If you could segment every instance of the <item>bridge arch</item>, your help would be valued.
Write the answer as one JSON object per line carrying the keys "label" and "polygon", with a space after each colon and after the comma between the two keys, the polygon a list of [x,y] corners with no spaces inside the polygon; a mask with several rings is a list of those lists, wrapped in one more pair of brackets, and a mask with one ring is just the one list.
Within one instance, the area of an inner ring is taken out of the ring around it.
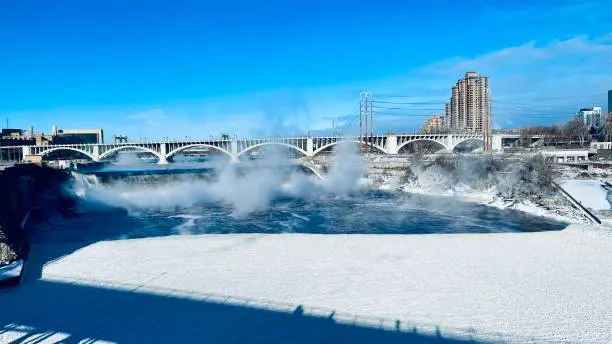
{"label": "bridge arch", "polygon": [[441,146],[448,152],[452,152],[452,150],[445,144],[441,142],[434,139],[426,138],[417,138],[405,142],[398,146],[397,149],[398,154],[402,148],[411,143],[415,142],[424,141],[429,142],[433,142]]}
{"label": "bridge arch", "polygon": [[85,155],[91,159],[93,161],[97,160],[96,159],[93,155],[80,149],[72,147],[55,147],[46,150],[38,154],[42,157],[43,157],[49,153],[56,151],[65,150],[67,150],[77,152]]}
{"label": "bridge arch", "polygon": [[166,157],[163,157],[157,152],[149,148],[133,145],[129,145],[125,146],[122,146],[113,148],[99,155],[99,160],[102,160],[107,157],[119,151],[129,149],[135,149],[154,154],[158,159],[162,160]]}
{"label": "bridge arch", "polygon": [[470,138],[465,138],[458,142],[453,145],[451,150],[450,151],[451,153],[456,151],[454,150],[460,145],[465,143],[469,141],[481,141],[484,147],[484,140],[483,138],[475,137],[468,137]]}
{"label": "bridge arch", "polygon": [[228,151],[222,148],[213,145],[198,143],[200,144],[192,144],[177,148],[168,153],[166,156],[167,159],[170,158],[175,155],[182,151],[190,148],[199,147],[205,147],[212,148],[225,154],[231,158],[232,154]]}
{"label": "bridge arch", "polygon": [[279,142],[262,142],[264,143],[259,143],[248,147],[237,154],[237,158],[244,154],[256,148],[264,146],[273,145],[278,145],[288,147],[293,149],[301,153],[305,156],[308,156],[307,152],[298,147],[295,146],[290,144]]}
{"label": "bridge arch", "polygon": [[[313,156],[319,153],[328,148],[338,144],[342,142],[349,142],[366,145],[371,146],[368,142],[356,140],[338,140],[340,141],[333,142],[323,146],[313,151]],[[374,148],[383,153],[387,153],[387,152],[384,147],[382,147],[378,145],[373,145]]]}

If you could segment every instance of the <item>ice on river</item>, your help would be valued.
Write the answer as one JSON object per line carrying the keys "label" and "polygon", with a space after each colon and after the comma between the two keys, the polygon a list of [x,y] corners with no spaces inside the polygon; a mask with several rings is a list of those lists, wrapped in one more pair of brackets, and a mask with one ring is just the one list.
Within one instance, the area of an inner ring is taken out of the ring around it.
{"label": "ice on river", "polygon": [[[415,328],[420,333],[434,333],[436,326],[444,337],[460,336],[465,333],[477,340],[610,343],[612,338],[612,236],[609,229],[572,225],[561,231],[526,233],[398,235],[348,235],[254,234],[183,236],[99,242],[46,265],[41,280],[0,295],[0,306],[12,312],[0,314],[1,325],[12,324],[22,332],[0,331],[0,342],[14,339],[15,333],[25,333],[49,324],[65,332],[78,331],[80,335],[113,341],[114,330],[124,321],[126,330],[144,341],[155,341],[161,330],[139,334],[138,329],[156,327],[161,315],[147,312],[155,301],[124,297],[79,297],[77,292],[58,300],[56,294],[36,295],[36,287],[47,284],[89,285],[105,289],[128,290],[132,293],[171,295],[179,300],[186,298],[204,298],[211,293],[224,303],[248,303],[249,307],[289,311],[302,304],[306,312],[327,316],[335,310],[337,320],[348,319],[363,322],[373,316],[392,320],[384,325],[393,327],[397,318],[402,327]],[[175,306],[167,310],[180,317],[199,317],[192,310]],[[234,323],[228,335],[236,336],[251,325]],[[183,336],[196,334],[198,326],[191,326]],[[206,319],[193,320],[203,324]]]}

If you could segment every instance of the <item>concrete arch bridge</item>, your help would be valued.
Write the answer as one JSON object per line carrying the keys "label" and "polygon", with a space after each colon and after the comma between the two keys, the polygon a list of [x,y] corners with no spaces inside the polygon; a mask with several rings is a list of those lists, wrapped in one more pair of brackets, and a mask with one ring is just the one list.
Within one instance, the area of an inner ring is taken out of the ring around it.
{"label": "concrete arch bridge", "polygon": [[[238,162],[241,157],[258,148],[268,146],[283,146],[294,150],[302,157],[313,157],[332,148],[339,143],[344,141],[353,142],[369,148],[381,154],[397,155],[407,145],[414,142],[433,142],[444,152],[452,152],[459,145],[467,141],[485,141],[482,133],[462,133],[460,134],[397,134],[377,135],[369,137],[341,136],[306,136],[221,140],[195,140],[173,141],[137,142],[101,144],[79,144],[32,146],[22,146],[22,157],[24,161],[31,161],[39,159],[52,152],[59,151],[72,151],[81,153],[94,161],[101,161],[120,151],[127,150],[135,150],[150,153],[157,157],[160,164],[166,164],[177,154],[191,148],[206,147],[228,156],[231,161]],[[493,150],[500,150],[502,137],[498,135],[493,137]]]}

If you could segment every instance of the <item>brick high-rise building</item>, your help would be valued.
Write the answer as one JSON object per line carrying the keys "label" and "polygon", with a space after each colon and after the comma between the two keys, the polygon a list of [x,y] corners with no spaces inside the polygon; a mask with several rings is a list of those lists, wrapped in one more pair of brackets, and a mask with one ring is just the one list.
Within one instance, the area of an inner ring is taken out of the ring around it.
{"label": "brick high-rise building", "polygon": [[442,131],[445,127],[445,118],[441,116],[438,114],[434,114],[434,115],[426,120],[421,130],[422,133],[438,133]]}
{"label": "brick high-rise building", "polygon": [[475,72],[467,72],[464,78],[457,81],[456,85],[452,87],[451,101],[445,105],[447,124],[450,129],[454,130],[476,132],[484,132],[489,129],[491,112],[489,88],[489,79],[485,76],[480,76]]}

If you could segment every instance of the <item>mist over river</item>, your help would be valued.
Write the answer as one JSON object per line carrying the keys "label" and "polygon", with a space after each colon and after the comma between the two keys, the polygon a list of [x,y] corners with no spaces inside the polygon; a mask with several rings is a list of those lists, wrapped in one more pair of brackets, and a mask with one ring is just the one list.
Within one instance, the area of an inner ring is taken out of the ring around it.
{"label": "mist over river", "polygon": [[59,208],[47,215],[45,220],[31,224],[34,243],[106,240],[192,234],[259,233],[379,234],[477,233],[562,230],[567,224],[513,210],[494,208],[449,197],[440,197],[371,189],[359,184],[361,171],[352,172],[342,167],[332,167],[326,180],[320,180],[297,166],[258,166],[254,168],[239,168],[229,165],[212,167],[204,164],[176,164],[169,167],[116,165],[100,169],[77,173],[63,187],[67,196]]}

